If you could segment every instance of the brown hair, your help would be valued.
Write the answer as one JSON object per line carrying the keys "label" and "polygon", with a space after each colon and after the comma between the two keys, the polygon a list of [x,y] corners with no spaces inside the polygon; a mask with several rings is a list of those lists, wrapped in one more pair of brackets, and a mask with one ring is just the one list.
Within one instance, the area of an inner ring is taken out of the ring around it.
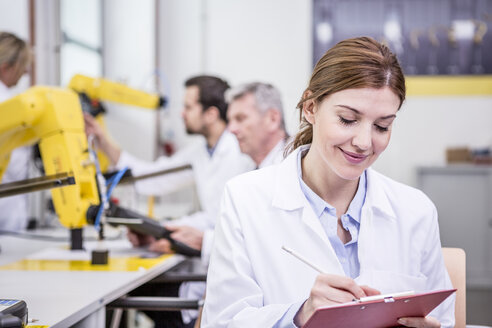
{"label": "brown hair", "polygon": [[32,58],[31,50],[28,44],[23,40],[19,38],[15,35],[7,32],[0,32],[0,65],[6,63],[9,67],[16,66],[17,73],[18,72],[25,70],[30,63]]}
{"label": "brown hair", "polygon": [[309,100],[313,100],[317,103],[321,102],[327,96],[346,89],[363,88],[373,88],[378,89],[387,86],[400,98],[400,108],[405,98],[405,82],[403,73],[396,57],[386,46],[368,37],[359,37],[345,40],[338,43],[326,52],[316,65],[313,71],[309,84],[297,106],[300,110],[300,124],[299,131],[286,150],[287,154],[300,146],[311,143],[313,132],[311,124],[303,117],[302,108],[304,103]]}
{"label": "brown hair", "polygon": [[199,90],[199,101],[202,106],[204,111],[211,107],[216,107],[219,111],[220,117],[223,121],[227,123],[227,110],[228,106],[225,99],[225,94],[226,90],[230,87],[228,83],[224,80],[218,77],[206,75],[201,75],[190,78],[185,81],[185,87],[197,86]]}

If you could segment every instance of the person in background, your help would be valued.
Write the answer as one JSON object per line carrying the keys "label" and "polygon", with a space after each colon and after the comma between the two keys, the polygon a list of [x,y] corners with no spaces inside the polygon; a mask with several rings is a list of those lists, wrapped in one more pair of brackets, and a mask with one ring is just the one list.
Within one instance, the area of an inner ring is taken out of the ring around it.
{"label": "person in background", "polygon": [[[279,164],[246,173],[232,179],[226,184],[221,205],[221,213],[217,223],[207,279],[207,295],[204,306],[202,327],[302,327],[318,307],[348,302],[366,296],[410,290],[421,292],[453,288],[442,258],[436,207],[422,192],[392,180],[369,168],[389,144],[394,121],[405,98],[405,80],[398,61],[387,47],[370,38],[361,37],[342,41],[326,52],[316,65],[309,83],[298,105],[301,113],[300,129],[289,148],[290,154]],[[410,327],[454,327],[454,295],[446,300],[426,317],[400,318],[399,324]],[[282,245],[296,251],[320,268],[320,273],[283,250]]]}
{"label": "person in background", "polygon": [[[209,234],[213,233],[222,191],[227,180],[241,173],[251,170],[254,166],[250,159],[241,153],[236,139],[227,129],[227,104],[223,95],[229,87],[227,82],[215,76],[195,76],[185,82],[184,106],[182,114],[187,133],[204,137],[170,157],[161,157],[153,162],[141,161],[112,143],[104,132],[90,115],[85,115],[86,131],[87,135],[93,135],[99,148],[105,153],[117,168],[129,167],[136,176],[185,164],[192,164],[192,174],[180,173],[137,181],[135,187],[140,194],[160,195],[178,188],[191,179],[195,181],[202,210],[176,220],[165,226],[172,231],[171,237],[203,252],[201,257],[208,259],[207,250],[211,249],[212,238]],[[150,313],[157,324],[164,324],[168,327],[179,327],[192,326],[197,311],[183,311],[183,315],[175,316],[176,312]],[[165,239],[156,240],[152,237],[140,235],[130,231],[128,237],[134,246],[148,246],[149,250],[162,253],[172,252],[170,242]],[[205,290],[204,282],[180,284],[179,296],[192,299],[202,298]],[[166,295],[176,294],[172,291]]]}
{"label": "person in background", "polygon": [[228,117],[228,130],[235,135],[238,140],[241,151],[251,157],[255,163],[257,168],[262,168],[282,161],[286,140],[288,136],[285,129],[285,125],[283,115],[283,109],[280,92],[273,86],[269,84],[256,82],[241,85],[226,92],[226,99],[229,104]]}
{"label": "person in background", "polygon": [[[287,136],[283,116],[283,107],[280,93],[274,86],[264,83],[254,82],[237,86],[226,91],[225,96],[228,106],[227,114],[228,122],[228,130],[235,135],[238,140],[241,152],[249,156],[255,163],[257,168],[261,168],[279,162],[283,159],[283,153]],[[204,243],[201,249],[203,263],[207,266],[212,246],[213,234],[213,228],[209,228],[203,233],[207,235],[207,243]],[[171,252],[169,243],[163,240],[159,250],[166,253]],[[168,228],[182,231],[184,227],[177,227],[173,224],[168,224]]]}
{"label": "person in background", "polygon": [[[228,130],[235,135],[238,140],[241,151],[252,159],[255,163],[257,169],[281,162],[284,157],[284,150],[288,135],[285,130],[285,126],[283,116],[283,107],[280,93],[276,88],[269,84],[258,82],[253,82],[240,85],[231,89],[226,92],[226,100],[229,105],[227,117],[228,117]],[[213,231],[210,231],[210,236],[213,236]],[[210,254],[210,249],[206,254]]]}
{"label": "person in background", "polygon": [[[0,32],[0,103],[13,96],[11,89],[16,86],[21,77],[25,74],[32,59],[32,54],[29,46],[26,42],[15,35],[7,32]],[[27,227],[28,213],[28,194],[23,194],[15,196],[0,198],[0,230],[20,231]],[[31,160],[32,152],[32,147],[27,146],[14,149],[11,153],[9,163],[1,181],[1,184],[27,179],[29,175],[29,164]]]}

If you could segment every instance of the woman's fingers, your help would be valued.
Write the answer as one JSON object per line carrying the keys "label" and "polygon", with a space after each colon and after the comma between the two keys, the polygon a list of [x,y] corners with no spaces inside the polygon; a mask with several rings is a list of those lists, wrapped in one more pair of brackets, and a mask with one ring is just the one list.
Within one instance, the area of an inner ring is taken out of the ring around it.
{"label": "woman's fingers", "polygon": [[320,274],[317,279],[324,285],[343,291],[350,293],[350,297],[349,302],[355,298],[359,298],[367,296],[364,290],[352,279],[348,277],[335,275],[325,274]]}
{"label": "woman's fingers", "polygon": [[361,297],[367,296],[363,289],[352,279],[347,277],[327,274],[318,275],[311,291],[310,299],[309,303],[312,308],[338,303],[345,303]]}
{"label": "woman's fingers", "polygon": [[429,317],[411,317],[399,318],[398,323],[407,327],[424,328],[438,328],[441,326],[439,321],[437,319],[427,316]]}
{"label": "woman's fingers", "polygon": [[379,291],[376,290],[367,286],[360,286],[352,279],[348,277],[328,274],[321,274],[316,277],[314,285],[313,285],[309,299],[305,302],[296,315],[294,321],[296,324],[302,326],[314,312],[319,307],[333,304],[349,302],[362,297],[379,294]]}
{"label": "woman's fingers", "polygon": [[380,295],[381,293],[380,291],[366,285],[361,285],[363,286],[360,286],[364,291],[367,296],[369,296]]}

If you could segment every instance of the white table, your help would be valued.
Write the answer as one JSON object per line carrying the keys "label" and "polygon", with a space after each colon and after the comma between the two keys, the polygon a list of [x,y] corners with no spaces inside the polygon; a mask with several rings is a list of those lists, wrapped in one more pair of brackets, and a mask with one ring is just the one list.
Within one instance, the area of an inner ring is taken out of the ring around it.
{"label": "white table", "polygon": [[[100,271],[35,271],[13,270],[0,270],[0,298],[9,299],[23,299],[27,305],[30,319],[37,319],[36,325],[47,325],[53,328],[75,326],[96,328],[105,326],[105,305],[138,287],[171,268],[182,261],[184,257],[175,255],[149,269],[128,272]],[[59,243],[21,239],[3,235],[0,238],[0,265],[4,265],[23,258],[30,254],[47,247],[60,246]],[[134,253],[129,242],[127,252]],[[110,249],[112,242],[107,243]],[[121,241],[120,248],[118,252],[121,252]]]}

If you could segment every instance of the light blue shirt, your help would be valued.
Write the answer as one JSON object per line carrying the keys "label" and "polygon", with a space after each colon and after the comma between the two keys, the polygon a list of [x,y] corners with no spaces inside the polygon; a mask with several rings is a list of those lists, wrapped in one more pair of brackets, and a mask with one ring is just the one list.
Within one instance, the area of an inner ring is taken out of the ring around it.
{"label": "light blue shirt", "polygon": [[315,193],[302,179],[301,158],[301,152],[299,152],[298,161],[298,174],[301,189],[310,204],[314,212],[318,217],[331,244],[343,268],[346,275],[352,278],[359,276],[360,266],[358,258],[358,239],[360,224],[361,211],[365,200],[366,190],[366,173],[364,172],[360,177],[357,191],[346,213],[340,216],[343,228],[351,234],[351,240],[344,245],[337,234],[338,220],[336,209]]}
{"label": "light blue shirt", "polygon": [[[299,152],[297,160],[298,163],[297,170],[300,186],[303,193],[310,204],[314,212],[318,217],[331,244],[343,268],[346,275],[352,278],[359,276],[360,268],[360,264],[358,258],[358,240],[362,207],[365,201],[367,186],[366,171],[361,175],[357,191],[346,213],[341,216],[342,225],[345,230],[350,232],[351,240],[344,245],[337,234],[338,223],[338,219],[335,208],[318,196],[302,179],[302,171],[301,160],[305,152]],[[293,322],[294,317],[304,301],[293,304],[282,318],[276,323],[275,328],[286,327],[296,327]]]}

